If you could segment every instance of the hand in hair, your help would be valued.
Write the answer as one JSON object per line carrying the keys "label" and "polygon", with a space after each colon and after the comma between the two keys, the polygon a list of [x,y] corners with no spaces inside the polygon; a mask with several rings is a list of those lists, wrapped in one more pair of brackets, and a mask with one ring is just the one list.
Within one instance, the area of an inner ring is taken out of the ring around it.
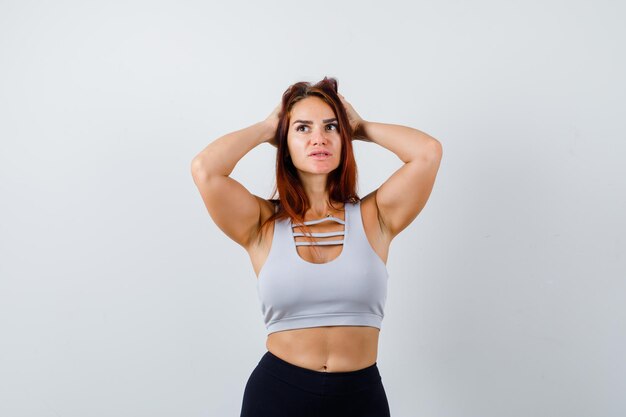
{"label": "hand in hair", "polygon": [[362,130],[362,126],[364,121],[360,116],[354,109],[350,103],[339,93],[337,93],[340,99],[346,110],[348,116],[349,122],[352,128],[353,134],[353,139],[362,139],[364,138]]}
{"label": "hand in hair", "polygon": [[279,120],[279,114],[281,109],[282,103],[279,103],[268,117],[263,121],[268,125],[271,132],[271,137],[267,138],[266,142],[273,146],[277,148],[278,146],[276,140],[276,136],[275,136]]}

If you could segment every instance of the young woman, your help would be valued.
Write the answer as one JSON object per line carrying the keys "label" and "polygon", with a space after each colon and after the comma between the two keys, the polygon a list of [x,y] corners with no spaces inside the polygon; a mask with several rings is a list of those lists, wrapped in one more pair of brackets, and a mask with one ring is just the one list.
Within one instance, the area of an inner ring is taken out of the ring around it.
{"label": "young woman", "polygon": [[[193,177],[211,217],[225,234],[247,250],[257,277],[257,287],[265,324],[268,331],[267,350],[248,379],[243,396],[241,417],[317,416],[382,417],[391,415],[377,364],[378,341],[387,293],[387,276],[386,262],[391,241],[414,220],[429,199],[442,156],[442,147],[439,141],[421,131],[405,126],[364,121],[337,90],[337,79],[326,77],[315,85],[305,82],[294,83],[283,94],[282,101],[265,120],[221,137],[211,143],[192,160]],[[275,196],[278,191],[279,199],[267,199],[254,195],[229,176],[239,160],[254,147],[265,142],[277,147]],[[352,144],[355,139],[378,144],[395,154],[405,163],[377,189],[361,199],[356,193],[357,173]]]}

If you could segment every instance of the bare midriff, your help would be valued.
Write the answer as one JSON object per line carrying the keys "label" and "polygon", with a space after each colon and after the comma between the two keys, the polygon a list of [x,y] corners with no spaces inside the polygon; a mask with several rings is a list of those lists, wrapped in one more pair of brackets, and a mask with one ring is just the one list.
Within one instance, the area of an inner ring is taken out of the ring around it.
{"label": "bare midriff", "polygon": [[348,372],[362,369],[372,365],[377,361],[378,342],[380,330],[374,327],[362,326],[326,326],[320,327],[288,330],[271,333],[267,338],[266,347],[274,355],[296,366],[320,372]]}

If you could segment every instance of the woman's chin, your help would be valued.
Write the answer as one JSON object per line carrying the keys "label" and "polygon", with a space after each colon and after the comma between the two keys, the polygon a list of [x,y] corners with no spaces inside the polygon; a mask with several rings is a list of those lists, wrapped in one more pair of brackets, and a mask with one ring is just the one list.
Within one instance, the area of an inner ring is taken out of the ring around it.
{"label": "woman's chin", "polygon": [[299,170],[302,174],[309,175],[325,175],[329,174],[338,168],[338,167],[329,166],[327,167],[316,167],[303,170],[304,169],[299,169]]}

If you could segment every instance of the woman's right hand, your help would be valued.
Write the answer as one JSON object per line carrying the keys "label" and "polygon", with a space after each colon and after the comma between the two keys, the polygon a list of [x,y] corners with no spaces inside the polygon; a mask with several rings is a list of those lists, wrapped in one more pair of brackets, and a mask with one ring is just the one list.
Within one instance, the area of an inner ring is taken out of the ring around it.
{"label": "woman's right hand", "polygon": [[268,117],[263,121],[269,126],[269,130],[272,132],[270,137],[265,141],[271,145],[277,148],[278,144],[275,139],[275,134],[278,126],[279,118],[279,114],[283,103],[279,103]]}

